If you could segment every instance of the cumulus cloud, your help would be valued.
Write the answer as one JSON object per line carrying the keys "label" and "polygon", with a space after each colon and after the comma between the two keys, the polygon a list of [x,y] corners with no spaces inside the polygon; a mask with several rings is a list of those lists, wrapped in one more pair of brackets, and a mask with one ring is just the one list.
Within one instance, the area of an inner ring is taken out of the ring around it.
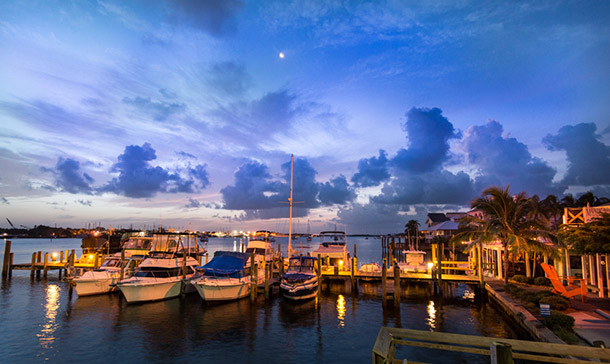
{"label": "cumulus cloud", "polygon": [[202,204],[198,201],[192,198],[189,198],[188,203],[184,206],[187,208],[198,208],[202,206]]}
{"label": "cumulus cloud", "polygon": [[[234,176],[234,184],[221,189],[224,203],[224,209],[245,211],[238,219],[244,220],[253,219],[267,219],[287,216],[287,206],[281,204],[288,202],[290,194],[290,162],[284,163],[281,167],[283,174],[280,179],[274,179],[269,172],[266,165],[255,161],[244,163],[236,172]],[[342,175],[324,183],[316,182],[316,171],[305,158],[295,158],[294,163],[293,194],[294,205],[293,210],[293,217],[305,217],[310,209],[324,205],[343,204],[354,199],[355,194],[349,185],[346,178]]]}
{"label": "cumulus cloud", "polygon": [[366,187],[377,186],[382,182],[390,178],[390,175],[387,164],[388,164],[387,153],[383,150],[379,150],[379,157],[362,158],[358,163],[358,172],[352,176],[351,181],[355,186],[362,187]]}
{"label": "cumulus cloud", "polygon": [[347,232],[352,233],[364,233],[381,234],[402,232],[407,221],[411,219],[425,220],[425,213],[418,213],[416,216],[401,214],[401,208],[395,205],[375,204],[370,203],[365,205],[359,204],[350,204],[340,208],[337,214],[337,222],[346,225]]}
{"label": "cumulus cloud", "polygon": [[79,193],[83,193],[88,194],[92,193],[92,189],[91,185],[94,181],[89,175],[80,171],[80,162],[77,161],[70,158],[64,158],[60,157],[54,169],[49,169],[43,168],[43,171],[49,171],[53,173],[55,177],[55,184],[60,190],[74,194]]}
{"label": "cumulus cloud", "polygon": [[460,137],[447,118],[442,115],[442,111],[438,108],[413,108],[406,113],[407,119],[403,127],[408,134],[408,148],[399,150],[396,156],[392,158],[391,164],[401,171],[413,173],[422,173],[432,171],[441,168],[443,163],[447,161],[449,157],[449,140]]}
{"label": "cumulus cloud", "polygon": [[544,145],[551,151],[555,151],[562,150],[566,152],[568,163],[568,170],[562,182],[568,185],[610,185],[610,147],[601,142],[600,135],[596,134],[596,125],[593,123],[581,123],[576,125],[562,126],[556,135],[547,135],[543,140]]}
{"label": "cumulus cloud", "polygon": [[480,191],[491,185],[510,185],[512,191],[526,191],[530,194],[537,194],[544,195],[561,192],[562,188],[555,185],[552,181],[557,171],[545,162],[531,155],[526,145],[510,137],[503,137],[503,126],[498,121],[490,121],[484,125],[470,127],[465,133],[462,143],[469,162],[477,167],[479,174],[476,179],[475,188]]}
{"label": "cumulus cloud", "polygon": [[175,0],[167,2],[173,11],[169,18],[175,23],[180,24],[186,23],[217,37],[232,34],[236,31],[235,16],[245,5],[243,1],[237,0],[200,0],[196,1],[184,0]]}
{"label": "cumulus cloud", "polygon": [[145,113],[150,115],[157,121],[164,121],[174,114],[184,111],[186,108],[185,104],[175,102],[153,101],[148,97],[143,97],[137,96],[133,98],[125,97],[122,100],[123,103],[133,106]]}
{"label": "cumulus cloud", "polygon": [[141,146],[133,145],[127,146],[124,151],[118,158],[118,162],[113,165],[112,172],[118,172],[119,176],[100,189],[103,192],[111,192],[134,198],[151,197],[158,193],[164,192],[171,193],[189,193],[205,188],[210,184],[205,164],[187,168],[187,178],[158,166],[151,166],[150,162],[157,158],[155,151],[148,142]]}

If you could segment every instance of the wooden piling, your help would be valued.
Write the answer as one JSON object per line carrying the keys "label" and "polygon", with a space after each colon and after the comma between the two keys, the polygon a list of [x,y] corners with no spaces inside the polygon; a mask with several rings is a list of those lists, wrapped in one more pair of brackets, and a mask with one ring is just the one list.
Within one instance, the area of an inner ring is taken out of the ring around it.
{"label": "wooden piling", "polygon": [[397,262],[395,260],[394,265],[394,302],[396,306],[401,303],[400,302],[400,269]]}
{"label": "wooden piling", "polygon": [[437,264],[437,273],[439,292],[440,292],[442,284],[442,262],[444,250],[443,243],[439,241],[438,246],[437,253],[438,257]]}
{"label": "wooden piling", "polygon": [[251,270],[250,274],[251,278],[250,290],[251,297],[250,297],[252,301],[255,301],[257,293],[257,289],[256,272],[257,268],[255,262],[255,257],[254,252],[251,253],[250,262],[250,266]]}
{"label": "wooden piling", "polygon": [[12,251],[10,254],[9,264],[8,273],[8,278],[12,278],[12,270],[13,264],[14,254]]}
{"label": "wooden piling", "polygon": [[45,252],[44,257],[43,278],[45,279],[47,278],[48,266],[48,257],[49,253],[47,252]]}
{"label": "wooden piling", "polygon": [[490,345],[490,354],[491,364],[513,364],[514,362],[512,356],[512,348],[510,344],[503,343],[499,342],[492,342]]}
{"label": "wooden piling", "polygon": [[209,261],[209,253],[206,253],[205,257],[205,261],[207,265]]}
{"label": "wooden piling", "polygon": [[322,261],[321,254],[318,254],[317,257],[317,273],[316,271],[318,278],[318,285],[317,294],[319,298],[321,291],[321,284],[322,286],[321,278],[322,264],[321,259]]}
{"label": "wooden piling", "polygon": [[121,251],[121,262],[120,260],[121,267],[119,280],[123,280],[124,278],[125,268],[124,264],[125,256],[125,252],[123,248]]}
{"label": "wooden piling", "polygon": [[265,299],[268,299],[269,297],[269,282],[270,278],[269,275],[270,269],[272,266],[272,262],[271,262],[268,264],[265,263],[264,268],[265,266],[265,280],[264,291]]}
{"label": "wooden piling", "polygon": [[8,277],[8,273],[10,261],[10,257],[11,245],[12,243],[9,239],[5,244],[5,249],[3,263],[2,274],[2,278],[6,278]]}
{"label": "wooden piling", "polygon": [[36,264],[37,253],[33,252],[35,253],[32,253],[31,265],[30,270],[30,278],[33,279],[34,279],[35,270]]}
{"label": "wooden piling", "polygon": [[386,287],[387,281],[387,263],[386,258],[383,259],[382,272],[382,300],[384,304],[385,304],[387,296],[387,285]]}
{"label": "wooden piling", "polygon": [[479,279],[480,287],[479,287],[482,292],[485,288],[484,283],[484,279],[482,266],[483,262],[482,257],[482,248],[480,245],[476,247],[477,255],[477,271]]}
{"label": "wooden piling", "polygon": [[355,273],[357,270],[357,247],[355,243],[354,246],[354,255],[351,260],[351,282],[352,292],[355,292],[357,288],[357,283],[355,277]]}
{"label": "wooden piling", "polygon": [[[75,254],[75,249],[71,250],[69,262],[69,276],[74,276],[75,274],[74,269],[76,257]],[[69,286],[72,287],[72,285]]]}

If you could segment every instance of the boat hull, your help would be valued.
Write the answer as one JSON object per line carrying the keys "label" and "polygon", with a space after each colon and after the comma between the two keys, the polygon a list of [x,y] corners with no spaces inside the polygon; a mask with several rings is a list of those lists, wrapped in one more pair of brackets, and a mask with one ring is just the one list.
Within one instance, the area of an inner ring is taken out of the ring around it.
{"label": "boat hull", "polygon": [[246,297],[250,292],[250,284],[249,280],[231,278],[233,279],[206,279],[193,281],[193,285],[201,297],[205,301],[228,301],[240,299]]}
{"label": "boat hull", "polygon": [[291,282],[285,279],[283,279],[280,285],[280,290],[282,294],[286,299],[293,300],[305,300],[313,298],[317,295],[319,281],[316,275],[306,280],[299,282]]}
{"label": "boat hull", "polygon": [[[155,301],[163,300],[178,297],[182,292],[182,285],[184,284],[181,279],[161,280],[138,280],[134,279],[126,282],[124,281],[118,284],[118,287],[128,303]],[[190,284],[186,283],[185,289],[185,293],[194,292],[194,287]]]}
{"label": "boat hull", "polygon": [[91,295],[106,294],[111,292],[115,289],[114,285],[118,280],[118,278],[108,277],[110,278],[96,279],[74,279],[73,281],[75,285],[74,288],[78,296],[86,296]]}

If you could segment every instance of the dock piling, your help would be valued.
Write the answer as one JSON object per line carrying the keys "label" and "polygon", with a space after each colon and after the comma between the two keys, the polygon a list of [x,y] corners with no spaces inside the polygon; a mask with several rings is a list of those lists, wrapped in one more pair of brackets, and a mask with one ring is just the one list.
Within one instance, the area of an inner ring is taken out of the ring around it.
{"label": "dock piling", "polygon": [[49,253],[47,252],[45,252],[44,257],[43,275],[44,280],[45,279],[47,278],[48,266],[48,257]]}
{"label": "dock piling", "polygon": [[250,289],[251,297],[250,297],[252,301],[255,301],[257,293],[257,285],[256,272],[257,268],[255,263],[255,259],[254,252],[252,252],[250,257],[251,279],[251,285]]}
{"label": "dock piling", "polygon": [[388,258],[383,258],[382,273],[382,300],[384,305],[386,303],[387,293],[387,285],[386,287],[387,281],[387,264],[386,259]]}
{"label": "dock piling", "polygon": [[396,307],[400,302],[400,268],[397,262],[395,260],[394,265],[394,301]]}
{"label": "dock piling", "polygon": [[33,254],[32,252],[32,256],[30,270],[30,279],[32,280],[34,279],[35,271],[36,264],[37,254],[35,251]]}
{"label": "dock piling", "polygon": [[2,273],[2,277],[3,279],[8,277],[8,273],[10,262],[10,254],[12,241],[8,240],[5,243],[5,249],[3,263]]}
{"label": "dock piling", "polygon": [[318,254],[317,257],[317,264],[318,286],[317,293],[318,297],[320,296],[321,288],[321,273],[322,266],[321,259],[321,254]]}

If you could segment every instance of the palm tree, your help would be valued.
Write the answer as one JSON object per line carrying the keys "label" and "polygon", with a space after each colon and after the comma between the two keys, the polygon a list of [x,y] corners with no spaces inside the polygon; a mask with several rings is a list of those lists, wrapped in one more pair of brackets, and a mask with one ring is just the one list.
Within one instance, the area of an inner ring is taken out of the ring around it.
{"label": "palm tree", "polygon": [[416,239],[419,233],[419,228],[420,224],[417,220],[411,219],[413,220],[409,220],[405,226],[405,233],[407,234],[408,242],[409,240],[411,246],[410,249],[412,248],[413,243],[412,239]]}
{"label": "palm tree", "polygon": [[484,190],[481,196],[472,201],[471,208],[483,212],[482,225],[475,228],[484,233],[482,237],[488,239],[490,235],[501,242],[503,249],[503,263],[505,284],[508,284],[508,258],[509,248],[518,251],[532,247],[540,249],[549,249],[538,240],[542,238],[554,242],[554,237],[546,228],[539,214],[534,212],[532,200],[528,199],[524,191],[514,195],[509,194],[509,186],[504,189],[494,186]]}

